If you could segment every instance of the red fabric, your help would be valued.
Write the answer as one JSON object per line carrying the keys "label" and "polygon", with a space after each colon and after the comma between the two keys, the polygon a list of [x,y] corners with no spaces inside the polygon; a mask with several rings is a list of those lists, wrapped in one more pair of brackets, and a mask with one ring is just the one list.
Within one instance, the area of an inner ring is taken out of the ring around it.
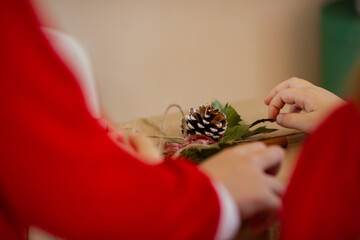
{"label": "red fabric", "polygon": [[38,22],[28,1],[22,0],[0,0],[0,176],[0,239],[22,239],[27,225],[35,225],[66,239],[212,239],[216,231],[219,214],[219,202],[208,178],[193,165],[185,161],[166,160],[163,164],[152,166],[147,165],[122,150],[109,139],[106,133],[90,115],[85,106],[83,97],[74,77],[55,54],[37,26]]}
{"label": "red fabric", "polygon": [[356,239],[360,239],[360,119],[359,112],[353,104],[349,104],[335,111],[311,137],[307,140],[284,198],[284,207],[282,217],[282,224],[281,239],[288,240],[315,240],[324,239],[329,240]]}

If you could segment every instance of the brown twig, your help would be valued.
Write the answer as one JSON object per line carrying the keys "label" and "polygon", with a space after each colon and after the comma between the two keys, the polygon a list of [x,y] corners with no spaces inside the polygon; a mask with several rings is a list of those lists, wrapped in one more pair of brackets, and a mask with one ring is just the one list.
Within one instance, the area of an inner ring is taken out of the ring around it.
{"label": "brown twig", "polygon": [[175,158],[179,157],[182,152],[188,149],[193,148],[199,148],[207,146],[210,146],[208,145],[196,143],[192,143],[190,144],[189,144],[181,148],[173,154],[174,159]]}

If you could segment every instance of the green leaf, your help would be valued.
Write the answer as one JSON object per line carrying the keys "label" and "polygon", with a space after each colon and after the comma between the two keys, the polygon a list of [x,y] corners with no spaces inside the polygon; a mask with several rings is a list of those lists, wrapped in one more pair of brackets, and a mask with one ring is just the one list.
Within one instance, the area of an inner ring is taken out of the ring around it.
{"label": "green leaf", "polygon": [[214,107],[214,109],[220,109],[222,111],[224,107],[218,100],[215,100],[211,103]]}
{"label": "green leaf", "polygon": [[227,103],[224,107],[218,100],[214,100],[211,104],[213,105],[215,109],[220,109],[222,113],[223,113],[227,116],[226,120],[228,124],[228,128],[231,127],[238,125],[239,125],[239,122],[242,121],[241,117],[234,108],[230,105]]}
{"label": "green leaf", "polygon": [[222,109],[222,113],[224,113],[226,115],[227,127],[230,128],[234,126],[239,125],[239,122],[242,121],[241,117],[236,111],[233,107],[227,104],[226,104],[224,108]]}
{"label": "green leaf", "polygon": [[250,125],[242,124],[243,125],[239,125],[228,128],[226,132],[222,141],[239,140],[243,139],[243,136],[249,133],[250,131],[249,132]]}

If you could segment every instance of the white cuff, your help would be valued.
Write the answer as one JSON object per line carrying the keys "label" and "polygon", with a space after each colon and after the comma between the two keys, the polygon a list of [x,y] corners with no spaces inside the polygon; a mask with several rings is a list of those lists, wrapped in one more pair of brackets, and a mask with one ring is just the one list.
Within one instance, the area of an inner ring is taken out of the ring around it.
{"label": "white cuff", "polygon": [[216,234],[214,238],[216,240],[224,240],[233,239],[238,232],[240,225],[240,215],[239,210],[233,198],[225,186],[221,183],[217,182],[218,183],[212,183],[217,193],[218,198],[220,203],[220,213],[218,226]]}

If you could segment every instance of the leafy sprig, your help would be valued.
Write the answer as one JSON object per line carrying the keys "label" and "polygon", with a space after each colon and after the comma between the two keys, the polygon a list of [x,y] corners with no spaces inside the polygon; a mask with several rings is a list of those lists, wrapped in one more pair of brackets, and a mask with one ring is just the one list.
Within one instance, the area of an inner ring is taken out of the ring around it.
{"label": "leafy sprig", "polygon": [[272,129],[265,126],[259,127],[253,130],[251,130],[253,127],[261,123],[268,122],[273,122],[273,119],[261,119],[256,121],[251,124],[244,123],[241,117],[233,107],[227,103],[224,107],[217,99],[211,103],[215,109],[218,108],[227,116],[226,121],[227,119],[227,129],[224,135],[223,141],[240,140],[244,140],[249,138],[255,135],[263,133],[270,133],[275,131],[278,129]]}
{"label": "leafy sprig", "polygon": [[213,105],[215,109],[220,109],[222,113],[226,115],[227,127],[223,138],[219,143],[208,145],[204,145],[204,147],[190,148],[187,149],[182,152],[181,155],[188,158],[197,163],[201,162],[212,155],[215,154],[224,149],[235,145],[242,141],[247,139],[255,135],[266,133],[270,133],[276,131],[277,129],[268,128],[265,126],[261,126],[254,129],[255,126],[261,123],[269,122],[273,122],[273,119],[261,119],[256,121],[251,124],[245,124],[241,117],[233,107],[227,103],[224,107],[218,100],[214,100],[211,104]]}

